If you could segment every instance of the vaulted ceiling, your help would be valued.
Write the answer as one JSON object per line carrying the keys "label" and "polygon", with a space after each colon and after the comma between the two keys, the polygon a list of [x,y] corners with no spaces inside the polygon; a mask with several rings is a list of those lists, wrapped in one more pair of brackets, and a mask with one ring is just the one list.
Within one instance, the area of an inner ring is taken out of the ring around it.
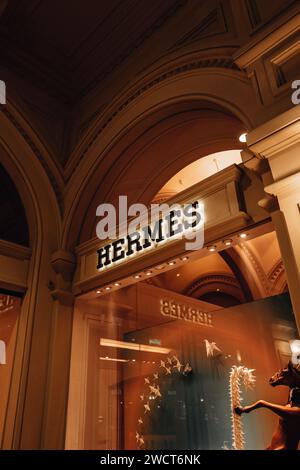
{"label": "vaulted ceiling", "polygon": [[99,82],[124,60],[162,23],[178,8],[186,2],[182,0],[152,0],[147,2],[139,0],[111,0],[107,1],[91,0],[50,0],[9,0],[0,20],[0,28],[2,56],[16,65],[16,53],[20,62],[20,51],[24,60],[28,61],[27,66],[31,64],[33,76],[35,66],[37,62],[52,74],[61,88],[61,92],[68,98],[72,100],[75,96],[86,93],[93,85],[95,81]]}

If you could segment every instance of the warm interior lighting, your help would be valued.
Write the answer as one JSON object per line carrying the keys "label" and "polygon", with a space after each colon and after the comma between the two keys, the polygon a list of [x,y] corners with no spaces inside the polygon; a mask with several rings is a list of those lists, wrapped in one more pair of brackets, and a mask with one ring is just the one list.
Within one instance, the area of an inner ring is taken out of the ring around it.
{"label": "warm interior lighting", "polygon": [[247,234],[245,233],[241,233],[239,236],[240,238],[245,239],[247,236]]}
{"label": "warm interior lighting", "polygon": [[176,277],[180,277],[180,273],[178,273],[177,272]]}
{"label": "warm interior lighting", "polygon": [[113,348],[126,349],[133,350],[137,351],[150,352],[162,354],[168,354],[171,350],[167,348],[160,347],[142,344],[136,343],[130,343],[122,341],[108,339],[106,338],[100,338],[100,346],[115,347]]}
{"label": "warm interior lighting", "polygon": [[121,285],[119,284],[121,283],[116,282],[115,284],[114,282],[114,286],[116,286],[116,287]]}
{"label": "warm interior lighting", "polygon": [[138,279],[142,276],[138,275],[135,275],[134,278],[136,279]]}
{"label": "warm interior lighting", "polygon": [[104,289],[109,290],[112,288],[108,286]]}
{"label": "warm interior lighting", "polygon": [[242,133],[239,137],[239,141],[242,143],[246,143],[247,141],[247,133]]}
{"label": "warm interior lighting", "polygon": [[213,252],[217,251],[216,250],[216,246],[214,245],[210,246],[207,247],[208,251]]}
{"label": "warm interior lighting", "polygon": [[147,271],[146,274],[148,276],[152,274],[152,272],[151,271]]}
{"label": "warm interior lighting", "polygon": [[99,294],[102,292],[101,290],[97,290],[96,293]]}
{"label": "warm interior lighting", "polygon": [[225,247],[226,246],[230,246],[232,244],[232,240],[230,239],[226,239],[228,240],[224,240]]}
{"label": "warm interior lighting", "polygon": [[173,265],[176,263],[173,261],[169,262],[168,261],[168,265],[172,266]]}
{"label": "warm interior lighting", "polygon": [[125,359],[114,358],[106,357],[99,357],[100,360],[110,361],[119,362],[129,362],[129,360]]}
{"label": "warm interior lighting", "polygon": [[179,259],[183,260],[181,261],[187,261],[188,260],[188,256],[185,256]]}

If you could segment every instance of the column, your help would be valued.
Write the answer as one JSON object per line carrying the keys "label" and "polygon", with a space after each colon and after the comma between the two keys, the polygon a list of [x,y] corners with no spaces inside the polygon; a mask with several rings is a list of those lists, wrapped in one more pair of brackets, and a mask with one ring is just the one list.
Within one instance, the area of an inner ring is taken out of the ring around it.
{"label": "column", "polygon": [[54,301],[52,316],[52,332],[50,340],[50,347],[48,373],[47,400],[45,413],[44,430],[42,438],[42,449],[64,449],[68,396],[71,346],[74,296],[71,290],[72,286],[72,279],[75,266],[75,259],[73,255],[65,251],[60,250],[52,254],[52,265],[56,274],[56,282],[51,293]]}
{"label": "column", "polygon": [[[261,201],[260,205],[270,211],[276,232],[286,272],[289,289],[298,330],[300,334],[300,108],[295,107],[290,110],[264,124],[248,134],[247,142],[249,149],[257,155],[268,160],[273,180],[265,183],[265,190],[268,195],[265,200]],[[275,197],[278,201],[278,210],[274,203]]]}

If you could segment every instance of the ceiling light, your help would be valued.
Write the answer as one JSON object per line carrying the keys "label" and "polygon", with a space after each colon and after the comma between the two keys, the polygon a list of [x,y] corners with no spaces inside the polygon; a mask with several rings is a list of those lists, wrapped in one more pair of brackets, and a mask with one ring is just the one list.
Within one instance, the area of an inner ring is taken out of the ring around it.
{"label": "ceiling light", "polygon": [[147,271],[146,274],[148,276],[152,274],[152,271]]}
{"label": "ceiling light", "polygon": [[223,243],[226,245],[224,246],[230,246],[232,243],[232,239],[227,239],[226,241],[225,239]]}
{"label": "ceiling light", "polygon": [[180,277],[180,273],[178,273],[177,272],[176,277]]}
{"label": "ceiling light", "polygon": [[241,233],[239,236],[240,238],[245,239],[248,235],[245,233]]}
{"label": "ceiling light", "polygon": [[101,290],[97,290],[96,293],[99,294],[103,291]]}
{"label": "ceiling light", "polygon": [[185,256],[180,258],[182,261],[187,261],[188,260],[188,256]]}
{"label": "ceiling light", "polygon": [[109,290],[112,288],[108,286],[104,289]]}
{"label": "ceiling light", "polygon": [[167,262],[169,263],[167,264],[171,266],[175,264],[175,261],[170,261],[172,262]]}
{"label": "ceiling light", "polygon": [[213,252],[215,252],[217,247],[214,245],[209,246],[207,247],[208,251]]}
{"label": "ceiling light", "polygon": [[120,287],[120,283],[116,282],[115,284],[114,282],[114,286],[118,287],[119,285]]}
{"label": "ceiling light", "polygon": [[125,359],[114,358],[110,358],[106,356],[107,357],[99,357],[100,360],[108,361],[121,362],[129,362],[129,360]]}
{"label": "ceiling light", "polygon": [[135,275],[134,278],[136,279],[138,279],[142,276],[138,275]]}
{"label": "ceiling light", "polygon": [[246,143],[247,141],[247,133],[242,133],[239,137],[239,141],[242,143]]}
{"label": "ceiling light", "polygon": [[105,338],[100,338],[100,346],[114,347],[116,348],[133,350],[137,351],[150,352],[162,354],[168,354],[170,353],[170,349],[161,347],[135,343],[130,343],[123,341],[114,340]]}

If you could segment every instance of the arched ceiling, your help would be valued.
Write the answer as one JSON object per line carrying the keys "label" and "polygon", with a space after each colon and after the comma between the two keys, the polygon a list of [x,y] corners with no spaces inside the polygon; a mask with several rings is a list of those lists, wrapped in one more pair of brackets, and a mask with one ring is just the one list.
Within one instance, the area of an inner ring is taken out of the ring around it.
{"label": "arched ceiling", "polygon": [[[210,253],[200,258],[163,273],[147,281],[157,286],[179,293],[200,299],[204,298],[206,294],[215,295],[218,301],[219,294],[223,293],[236,299],[238,303],[247,301],[247,289],[251,291],[252,299],[256,299],[283,292],[286,286],[286,278],[281,259],[276,233],[272,231],[258,237],[242,242],[228,250],[228,256],[224,257],[221,253]],[[239,260],[231,258],[233,251],[241,253]],[[234,264],[237,269],[233,269]],[[245,290],[245,281],[247,285]]]}
{"label": "arched ceiling", "polygon": [[213,104],[210,109],[208,102],[185,103],[185,110],[182,102],[180,105],[182,112],[170,107],[168,116],[167,109],[164,110],[165,116],[159,120],[154,120],[150,126],[140,133],[136,130],[132,131],[131,136],[126,136],[124,142],[111,150],[105,161],[99,163],[108,170],[99,174],[97,185],[87,212],[84,218],[85,221],[81,231],[80,242],[84,241],[94,237],[96,223],[95,216],[97,206],[103,202],[111,203],[118,207],[118,195],[128,195],[128,204],[139,202],[149,204],[160,189],[166,182],[189,164],[215,151],[223,151],[229,148],[234,149],[240,149],[239,135],[245,127],[236,117]]}
{"label": "arched ceiling", "polygon": [[186,189],[195,184],[196,184],[222,170],[230,165],[242,163],[240,152],[240,150],[237,149],[233,150],[226,150],[221,152],[217,152],[198,159],[193,162],[182,169],[167,182],[159,191],[153,199],[153,202],[164,200]]}

